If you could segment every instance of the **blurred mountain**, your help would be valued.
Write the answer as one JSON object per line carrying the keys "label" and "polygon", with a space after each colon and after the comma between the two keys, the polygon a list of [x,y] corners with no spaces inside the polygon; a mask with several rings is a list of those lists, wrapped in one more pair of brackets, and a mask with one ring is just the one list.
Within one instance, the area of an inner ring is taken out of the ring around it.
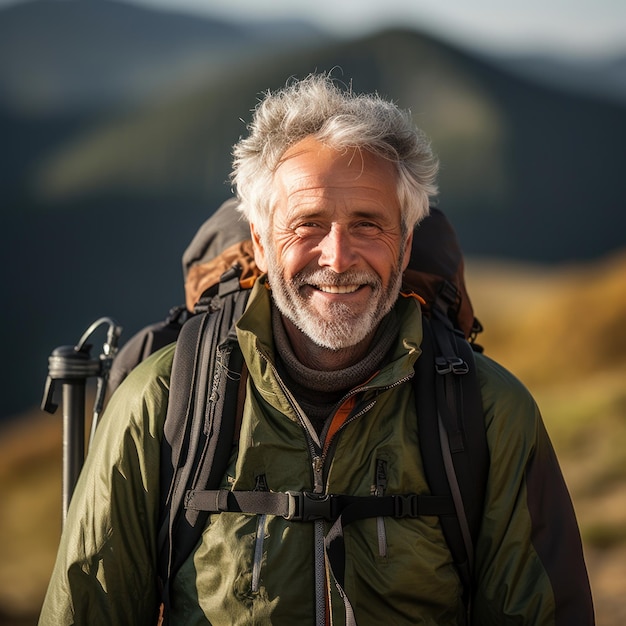
{"label": "blurred mountain", "polygon": [[[230,147],[243,132],[261,91],[282,86],[289,77],[327,70],[359,91],[377,91],[411,110],[416,123],[429,134],[442,162],[440,204],[452,217],[468,255],[551,262],[599,257],[624,246],[626,190],[623,184],[623,147],[626,142],[626,102],[529,77],[503,64],[412,30],[390,30],[351,40],[336,41],[302,25],[229,23],[151,11],[114,1],[33,1],[0,10],[0,193],[3,200],[0,227],[0,264],[3,274],[2,381],[5,392],[2,417],[39,402],[47,369],[47,357],[56,345],[76,343],[88,324],[103,315],[114,316],[123,326],[125,339],[145,324],[163,318],[171,306],[183,300],[180,258],[197,227],[229,194]],[[50,91],[34,89],[48,75]]]}
{"label": "blurred mountain", "polygon": [[165,87],[170,90],[183,88],[199,79],[253,54],[258,50],[318,40],[322,37],[310,24],[294,21],[274,22],[263,27],[243,20],[237,23],[149,9],[115,0],[34,0],[13,5],[0,12],[0,100],[6,107],[39,114],[63,113],[128,104],[143,100],[149,95],[157,95]]}
{"label": "blurred mountain", "polygon": [[609,99],[626,100],[626,53],[612,57],[590,58],[579,58],[549,57],[541,55],[517,55],[513,57],[505,57],[495,60],[504,67],[514,72],[531,79],[552,86],[557,86],[575,93],[586,93]]}

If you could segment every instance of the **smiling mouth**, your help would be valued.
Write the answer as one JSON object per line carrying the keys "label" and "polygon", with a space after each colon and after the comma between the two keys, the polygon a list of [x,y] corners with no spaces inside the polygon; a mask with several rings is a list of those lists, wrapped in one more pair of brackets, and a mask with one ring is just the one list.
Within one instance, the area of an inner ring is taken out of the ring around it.
{"label": "smiling mouth", "polygon": [[348,294],[353,293],[360,289],[361,285],[329,285],[313,285],[318,290],[326,293],[335,294]]}

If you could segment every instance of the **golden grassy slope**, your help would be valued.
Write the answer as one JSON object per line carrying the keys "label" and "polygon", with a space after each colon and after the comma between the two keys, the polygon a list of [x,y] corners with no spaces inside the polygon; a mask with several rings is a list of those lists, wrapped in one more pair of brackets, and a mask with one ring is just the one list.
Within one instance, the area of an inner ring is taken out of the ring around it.
{"label": "golden grassy slope", "polygon": [[[599,625],[618,626],[626,622],[626,378],[626,253],[589,266],[574,266],[559,268],[526,267],[470,261],[466,275],[475,308],[486,329],[480,340],[487,352],[517,374],[531,389],[539,403],[556,448],[578,512],[596,603]],[[61,525],[61,417],[34,412],[0,433],[0,491],[3,500],[0,509],[0,624],[34,624],[53,563]]]}
{"label": "golden grassy slope", "polygon": [[469,290],[477,313],[487,330],[483,339],[488,352],[520,374],[529,385],[564,383],[603,371],[626,367],[626,252],[603,260],[592,265],[572,265],[554,268],[520,266],[469,261],[466,273]]}
{"label": "golden grassy slope", "polygon": [[47,579],[50,575],[61,530],[61,484],[62,480],[61,441],[61,414],[53,416],[35,411],[22,417],[18,423],[3,431],[0,440],[0,492],[2,499],[0,510],[0,624],[33,624],[42,601]]}

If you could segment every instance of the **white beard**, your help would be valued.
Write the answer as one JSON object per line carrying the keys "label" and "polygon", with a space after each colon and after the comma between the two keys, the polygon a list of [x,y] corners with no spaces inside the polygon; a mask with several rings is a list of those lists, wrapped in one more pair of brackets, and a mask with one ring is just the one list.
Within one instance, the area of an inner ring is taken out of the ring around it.
{"label": "white beard", "polygon": [[[305,270],[296,274],[292,280],[287,283],[271,245],[268,249],[268,276],[274,302],[281,314],[289,320],[314,343],[326,349],[339,350],[355,346],[369,335],[392,308],[398,296],[402,279],[402,258],[400,259],[387,289],[383,291],[380,278],[374,272],[350,271],[338,274],[328,269]],[[329,304],[323,313],[313,307],[308,298],[303,296],[300,287],[315,284],[334,285],[366,285],[371,288],[372,294],[364,310],[354,311],[348,304],[342,303]]]}

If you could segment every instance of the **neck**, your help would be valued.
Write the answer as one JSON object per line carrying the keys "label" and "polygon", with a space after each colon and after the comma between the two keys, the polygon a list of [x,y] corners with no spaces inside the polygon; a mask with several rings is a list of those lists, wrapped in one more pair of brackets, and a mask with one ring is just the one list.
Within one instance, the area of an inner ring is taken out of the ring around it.
{"label": "neck", "polygon": [[333,371],[347,368],[353,366],[366,356],[372,340],[375,334],[375,329],[357,344],[343,349],[333,350],[316,344],[297,328],[290,320],[281,315],[284,327],[295,355],[302,364],[311,369],[322,371]]}

